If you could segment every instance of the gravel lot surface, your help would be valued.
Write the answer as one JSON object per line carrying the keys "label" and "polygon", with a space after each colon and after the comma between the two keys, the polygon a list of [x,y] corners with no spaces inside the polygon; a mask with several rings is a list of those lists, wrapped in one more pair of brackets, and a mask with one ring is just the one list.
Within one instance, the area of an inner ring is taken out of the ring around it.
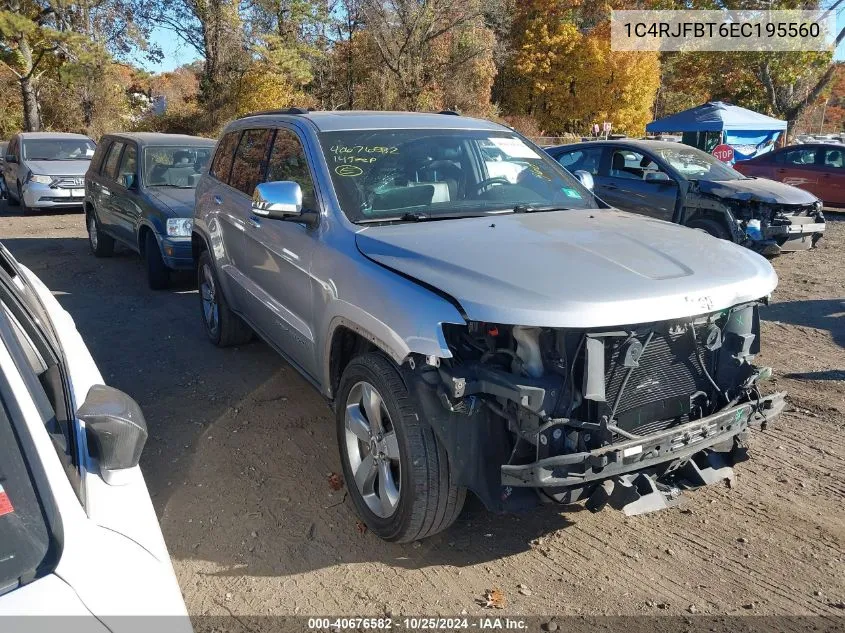
{"label": "gravel lot surface", "polygon": [[[81,213],[19,217],[16,208],[0,209],[0,238],[20,261],[35,271],[70,312],[108,382],[134,396],[146,413],[151,435],[141,462],[191,615],[479,615],[818,615],[823,623],[845,615],[845,414],[845,220],[832,217],[826,237],[815,251],[784,255],[773,261],[781,280],[772,305],[764,310],[762,363],[775,367],[774,388],[789,390],[789,410],[751,442],[750,460],[736,466],[736,487],[713,486],[688,493],[681,507],[630,519],[610,508],[594,515],[580,507],[542,509],[522,516],[494,516],[472,499],[453,529],[424,542],[401,546],[384,543],[359,528],[350,499],[329,487],[329,474],[340,471],[331,412],[319,395],[262,342],[220,351],[207,343],[200,325],[198,296],[189,276],[168,292],[148,291],[139,257],[125,251],[104,261],[90,255]],[[501,589],[506,609],[494,612],[478,604],[486,590]]]}

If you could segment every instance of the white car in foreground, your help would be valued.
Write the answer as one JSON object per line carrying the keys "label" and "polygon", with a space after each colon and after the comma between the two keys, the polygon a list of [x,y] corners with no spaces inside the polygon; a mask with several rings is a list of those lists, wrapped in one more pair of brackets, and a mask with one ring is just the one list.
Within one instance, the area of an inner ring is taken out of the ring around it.
{"label": "white car in foreground", "polygon": [[[150,622],[135,615],[170,616],[155,619],[155,630],[191,632],[190,621],[138,462],[148,432],[139,406],[126,394],[106,386],[70,315],[62,308],[41,281],[0,245],[0,630],[45,630],[43,620],[29,616],[72,616],[73,631],[132,631],[148,629]],[[65,630],[62,618],[49,625]]]}

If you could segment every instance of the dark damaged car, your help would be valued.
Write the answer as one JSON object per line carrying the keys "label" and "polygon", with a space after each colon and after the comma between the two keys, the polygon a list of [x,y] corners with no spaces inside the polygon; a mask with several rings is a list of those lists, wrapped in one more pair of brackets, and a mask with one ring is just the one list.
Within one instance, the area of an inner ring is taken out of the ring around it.
{"label": "dark damaged car", "polygon": [[591,175],[596,194],[607,203],[617,208],[701,229],[717,237],[733,241],[766,255],[810,248],[824,235],[825,224],[821,201],[809,192],[776,181],[747,177],[705,152],[679,143],[641,140],[621,140],[581,143],[549,148],[545,150],[570,172],[583,171]]}
{"label": "dark damaged car", "polygon": [[631,513],[664,507],[684,488],[727,479],[751,427],[763,424],[783,408],[783,393],[762,393],[769,371],[753,364],[760,347],[758,310],[778,281],[771,264],[756,253],[700,232],[609,208],[552,159],[511,129],[486,121],[447,114],[308,112],[296,109],[245,117],[229,124],[198,187],[193,232],[199,286],[198,315],[208,338],[218,346],[244,344],[256,332],[303,374],[334,406],[343,476],[352,502],[371,531],[384,539],[407,542],[440,532],[457,518],[469,489],[494,511],[588,499],[591,509],[610,504]]}

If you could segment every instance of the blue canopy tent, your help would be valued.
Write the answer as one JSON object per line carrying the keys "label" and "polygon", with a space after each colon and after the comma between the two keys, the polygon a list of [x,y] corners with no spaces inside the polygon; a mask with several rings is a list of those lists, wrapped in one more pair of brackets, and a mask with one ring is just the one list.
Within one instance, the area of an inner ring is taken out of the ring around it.
{"label": "blue canopy tent", "polygon": [[649,123],[646,127],[647,133],[658,133],[679,132],[683,133],[683,142],[708,152],[712,151],[714,147],[722,143],[730,145],[734,150],[734,161],[745,160],[770,151],[781,133],[787,129],[787,122],[740,107],[722,102],[710,102]]}

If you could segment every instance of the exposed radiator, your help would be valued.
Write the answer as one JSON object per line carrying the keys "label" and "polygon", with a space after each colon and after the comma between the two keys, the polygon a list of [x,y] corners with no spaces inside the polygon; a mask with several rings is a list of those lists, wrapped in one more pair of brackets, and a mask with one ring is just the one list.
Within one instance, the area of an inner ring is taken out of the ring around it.
{"label": "exposed radiator", "polygon": [[[639,359],[639,367],[634,368],[620,399],[615,415],[619,427],[628,431],[646,434],[667,428],[675,423],[687,420],[690,410],[690,398],[698,391],[710,392],[712,388],[698,361],[690,332],[672,334],[656,331]],[[617,339],[611,344],[608,340],[606,364],[606,399],[608,407],[612,407],[629,369],[619,364],[619,354],[624,340]],[[709,369],[712,365],[712,352],[699,345],[702,359]],[[647,337],[643,336],[639,339],[644,345]]]}

